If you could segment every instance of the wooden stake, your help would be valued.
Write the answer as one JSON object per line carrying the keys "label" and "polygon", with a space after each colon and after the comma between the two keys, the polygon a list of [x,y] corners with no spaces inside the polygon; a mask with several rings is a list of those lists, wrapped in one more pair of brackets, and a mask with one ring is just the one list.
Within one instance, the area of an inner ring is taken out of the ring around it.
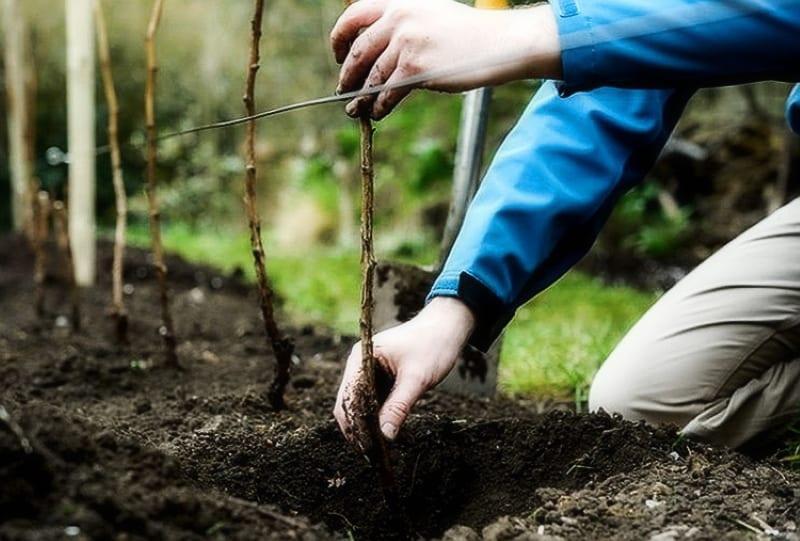
{"label": "wooden stake", "polygon": [[33,218],[30,214],[30,203],[35,194],[27,194],[32,165],[26,152],[25,134],[28,123],[27,117],[29,110],[27,106],[25,56],[25,44],[26,22],[22,10],[23,1],[19,0],[3,0],[3,12],[5,73],[4,80],[6,88],[8,141],[9,147],[8,153],[11,178],[11,197],[13,226],[16,231],[22,231]]}
{"label": "wooden stake", "polygon": [[112,178],[115,195],[116,221],[112,269],[112,315],[115,321],[116,339],[119,344],[126,344],[128,340],[127,336],[128,318],[123,295],[123,266],[126,243],[127,211],[127,201],[121,163],[121,156],[118,135],[119,106],[113,76],[108,38],[102,6],[102,0],[95,0],[94,7],[97,31],[98,51],[103,84],[108,110],[108,139],[111,152]]}
{"label": "wooden stake", "polygon": [[49,235],[49,220],[51,209],[49,194],[45,191],[38,191],[37,196],[35,210],[35,224],[34,247],[35,256],[34,269],[35,297],[35,307],[37,315],[41,318],[45,315],[45,283],[47,268],[47,260],[46,245]]}
{"label": "wooden stake", "polygon": [[69,225],[77,283],[82,287],[93,286],[96,276],[96,226],[95,213],[96,209],[95,96],[95,36],[92,0],[66,0],[68,134],[69,158]]}
{"label": "wooden stake", "polygon": [[40,188],[40,183],[36,174],[36,141],[37,135],[36,126],[38,84],[38,74],[36,68],[37,64],[34,52],[34,45],[35,41],[32,31],[28,36],[26,82],[26,95],[27,105],[25,135],[26,156],[29,166],[29,175],[26,193],[26,204],[25,233],[32,247],[35,234],[35,210],[37,194]]}
{"label": "wooden stake", "polygon": [[176,350],[176,341],[171,313],[167,281],[167,268],[165,263],[161,235],[160,213],[157,195],[156,161],[157,155],[155,104],[155,92],[157,69],[155,39],[163,10],[163,0],[155,0],[146,36],[147,74],[145,96],[145,107],[147,138],[147,182],[146,191],[149,209],[149,219],[153,256],[160,294],[162,325],[159,330],[165,344],[166,365],[173,367],[179,367]]}
{"label": "wooden stake", "polygon": [[55,201],[52,205],[53,220],[56,240],[60,252],[64,261],[66,280],[68,285],[71,303],[71,324],[74,332],[79,332],[81,327],[80,308],[80,293],[76,283],[75,270],[69,233],[69,220],[66,207],[62,201]]}
{"label": "wooden stake", "polygon": [[[294,345],[292,341],[283,336],[276,322],[273,303],[274,294],[267,277],[261,231],[261,223],[257,204],[256,183],[257,179],[255,141],[256,123],[252,121],[247,124],[246,139],[246,172],[244,201],[250,232],[250,239],[260,300],[260,306],[266,334],[276,360],[276,372],[268,393],[268,398],[275,411],[285,408],[284,392],[289,380]],[[255,85],[257,73],[260,67],[260,44],[264,5],[264,0],[255,0],[255,9],[251,24],[251,39],[245,95],[243,99],[248,116],[255,113]]]}

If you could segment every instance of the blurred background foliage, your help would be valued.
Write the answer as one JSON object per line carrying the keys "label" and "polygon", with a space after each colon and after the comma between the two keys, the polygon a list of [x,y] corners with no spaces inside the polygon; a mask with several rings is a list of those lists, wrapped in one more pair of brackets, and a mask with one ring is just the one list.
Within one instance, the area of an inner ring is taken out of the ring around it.
{"label": "blurred background foliage", "polygon": [[[692,145],[665,155],[647,183],[624,196],[592,255],[613,280],[646,289],[612,288],[582,274],[574,274],[522,312],[509,331],[504,363],[507,388],[514,393],[549,387],[561,391],[579,391],[622,333],[653,300],[659,285],[642,279],[642,267],[630,262],[653,261],[686,269],[796,193],[795,140],[788,136],[781,110],[789,86],[773,83],[701,92],[691,104],[677,134]],[[259,188],[270,270],[294,320],[328,324],[343,333],[356,329],[358,209],[357,129],[338,104],[304,110],[258,123]],[[435,263],[447,209],[461,103],[458,96],[418,92],[376,129],[378,256],[425,264]],[[157,105],[160,130],[166,132],[242,115],[251,0],[168,0],[158,40],[160,66]],[[191,259],[251,271],[241,201],[243,170],[241,129],[232,128],[163,142],[159,164],[167,246]],[[333,92],[338,70],[328,49],[328,32],[341,11],[341,0],[272,0],[267,6],[257,98],[259,110]],[[131,197],[131,233],[134,243],[146,244],[142,144],[143,140],[144,33],[151,3],[146,1],[106,0],[115,76],[120,102],[125,180]],[[28,0],[23,5],[32,30],[31,42],[38,80],[36,99],[36,172],[46,188],[61,193],[66,183],[66,166],[48,166],[44,154],[49,147],[66,148],[64,2]],[[492,108],[486,164],[539,85],[528,80],[496,89]],[[98,217],[105,229],[113,223],[113,196],[109,159],[103,155],[98,162]],[[0,223],[8,227],[8,173],[4,124],[0,132]],[[105,143],[106,113],[98,81],[97,143]]]}

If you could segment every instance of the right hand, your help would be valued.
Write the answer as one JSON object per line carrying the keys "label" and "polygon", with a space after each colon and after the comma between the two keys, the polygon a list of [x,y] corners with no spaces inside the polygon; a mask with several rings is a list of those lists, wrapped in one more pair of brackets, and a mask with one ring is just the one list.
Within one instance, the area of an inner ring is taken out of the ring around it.
{"label": "right hand", "polygon": [[[361,0],[352,4],[340,17],[331,33],[331,45],[337,61],[341,64],[339,91],[344,92],[402,81],[414,76],[447,68],[472,66],[468,70],[421,83],[415,86],[447,92],[457,92],[532,77],[559,77],[561,72],[560,49],[556,22],[552,7],[544,5],[512,10],[492,10],[476,9],[452,0]],[[378,96],[358,98],[346,106],[348,114],[355,116],[366,111],[376,120],[385,116],[411,91],[410,87],[383,90]]]}
{"label": "right hand", "polygon": [[[394,384],[388,397],[380,408],[379,421],[382,434],[389,440],[393,440],[416,402],[425,392],[442,381],[454,367],[474,327],[474,316],[468,307],[456,298],[436,297],[419,314],[409,321],[374,336],[374,355],[379,366],[393,378]],[[354,346],[346,364],[334,411],[334,415],[345,437],[364,452],[369,446],[369,438],[363,419],[357,412],[359,401],[355,393],[364,387],[358,384],[363,376],[361,346],[360,342]]]}

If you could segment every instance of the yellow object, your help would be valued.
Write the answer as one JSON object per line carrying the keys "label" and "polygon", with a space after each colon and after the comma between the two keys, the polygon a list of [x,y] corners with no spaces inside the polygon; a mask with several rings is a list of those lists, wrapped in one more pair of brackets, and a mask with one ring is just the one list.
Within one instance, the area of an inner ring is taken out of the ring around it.
{"label": "yellow object", "polygon": [[475,0],[475,7],[481,9],[505,9],[509,7],[509,3],[508,0]]}

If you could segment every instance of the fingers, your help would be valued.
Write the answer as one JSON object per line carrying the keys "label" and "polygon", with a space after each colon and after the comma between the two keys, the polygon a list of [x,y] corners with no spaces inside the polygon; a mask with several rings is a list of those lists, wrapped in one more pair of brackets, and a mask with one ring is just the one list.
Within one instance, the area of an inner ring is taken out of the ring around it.
{"label": "fingers", "polygon": [[339,18],[330,35],[331,44],[337,62],[341,64],[346,58],[351,45],[356,39],[362,29],[371,25],[381,17],[389,0],[360,0],[349,7]]}
{"label": "fingers", "polygon": [[353,417],[347,410],[347,401],[351,398],[360,376],[361,360],[361,346],[359,341],[353,348],[347,360],[341,383],[340,384],[334,409],[334,416],[345,438],[353,444],[359,444],[356,440],[356,435],[358,431],[357,427],[352,426]]}
{"label": "fingers", "polygon": [[[385,51],[375,62],[363,86],[366,89],[376,87],[383,84],[393,77],[398,60],[399,54],[393,47]],[[371,95],[358,98],[351,101],[346,108],[346,113],[352,117],[356,117],[365,111],[369,112],[376,99],[376,95]]]}
{"label": "fingers", "polygon": [[[340,70],[338,88],[339,92],[347,92],[362,87],[367,76],[374,67],[376,61],[384,52],[389,44],[392,34],[391,26],[385,22],[378,21],[354,40]],[[390,73],[385,73],[385,77],[389,77]]]}
{"label": "fingers", "polygon": [[401,64],[392,74],[386,82],[387,88],[382,91],[375,100],[372,109],[372,118],[375,120],[381,120],[386,116],[412,91],[412,87],[408,86],[399,88],[390,88],[394,85],[407,79],[410,75],[405,68]]}
{"label": "fingers", "polygon": [[388,440],[394,440],[400,428],[405,421],[414,405],[429,386],[423,377],[417,375],[413,372],[402,372],[398,373],[397,382],[379,412],[379,420],[381,431]]}

